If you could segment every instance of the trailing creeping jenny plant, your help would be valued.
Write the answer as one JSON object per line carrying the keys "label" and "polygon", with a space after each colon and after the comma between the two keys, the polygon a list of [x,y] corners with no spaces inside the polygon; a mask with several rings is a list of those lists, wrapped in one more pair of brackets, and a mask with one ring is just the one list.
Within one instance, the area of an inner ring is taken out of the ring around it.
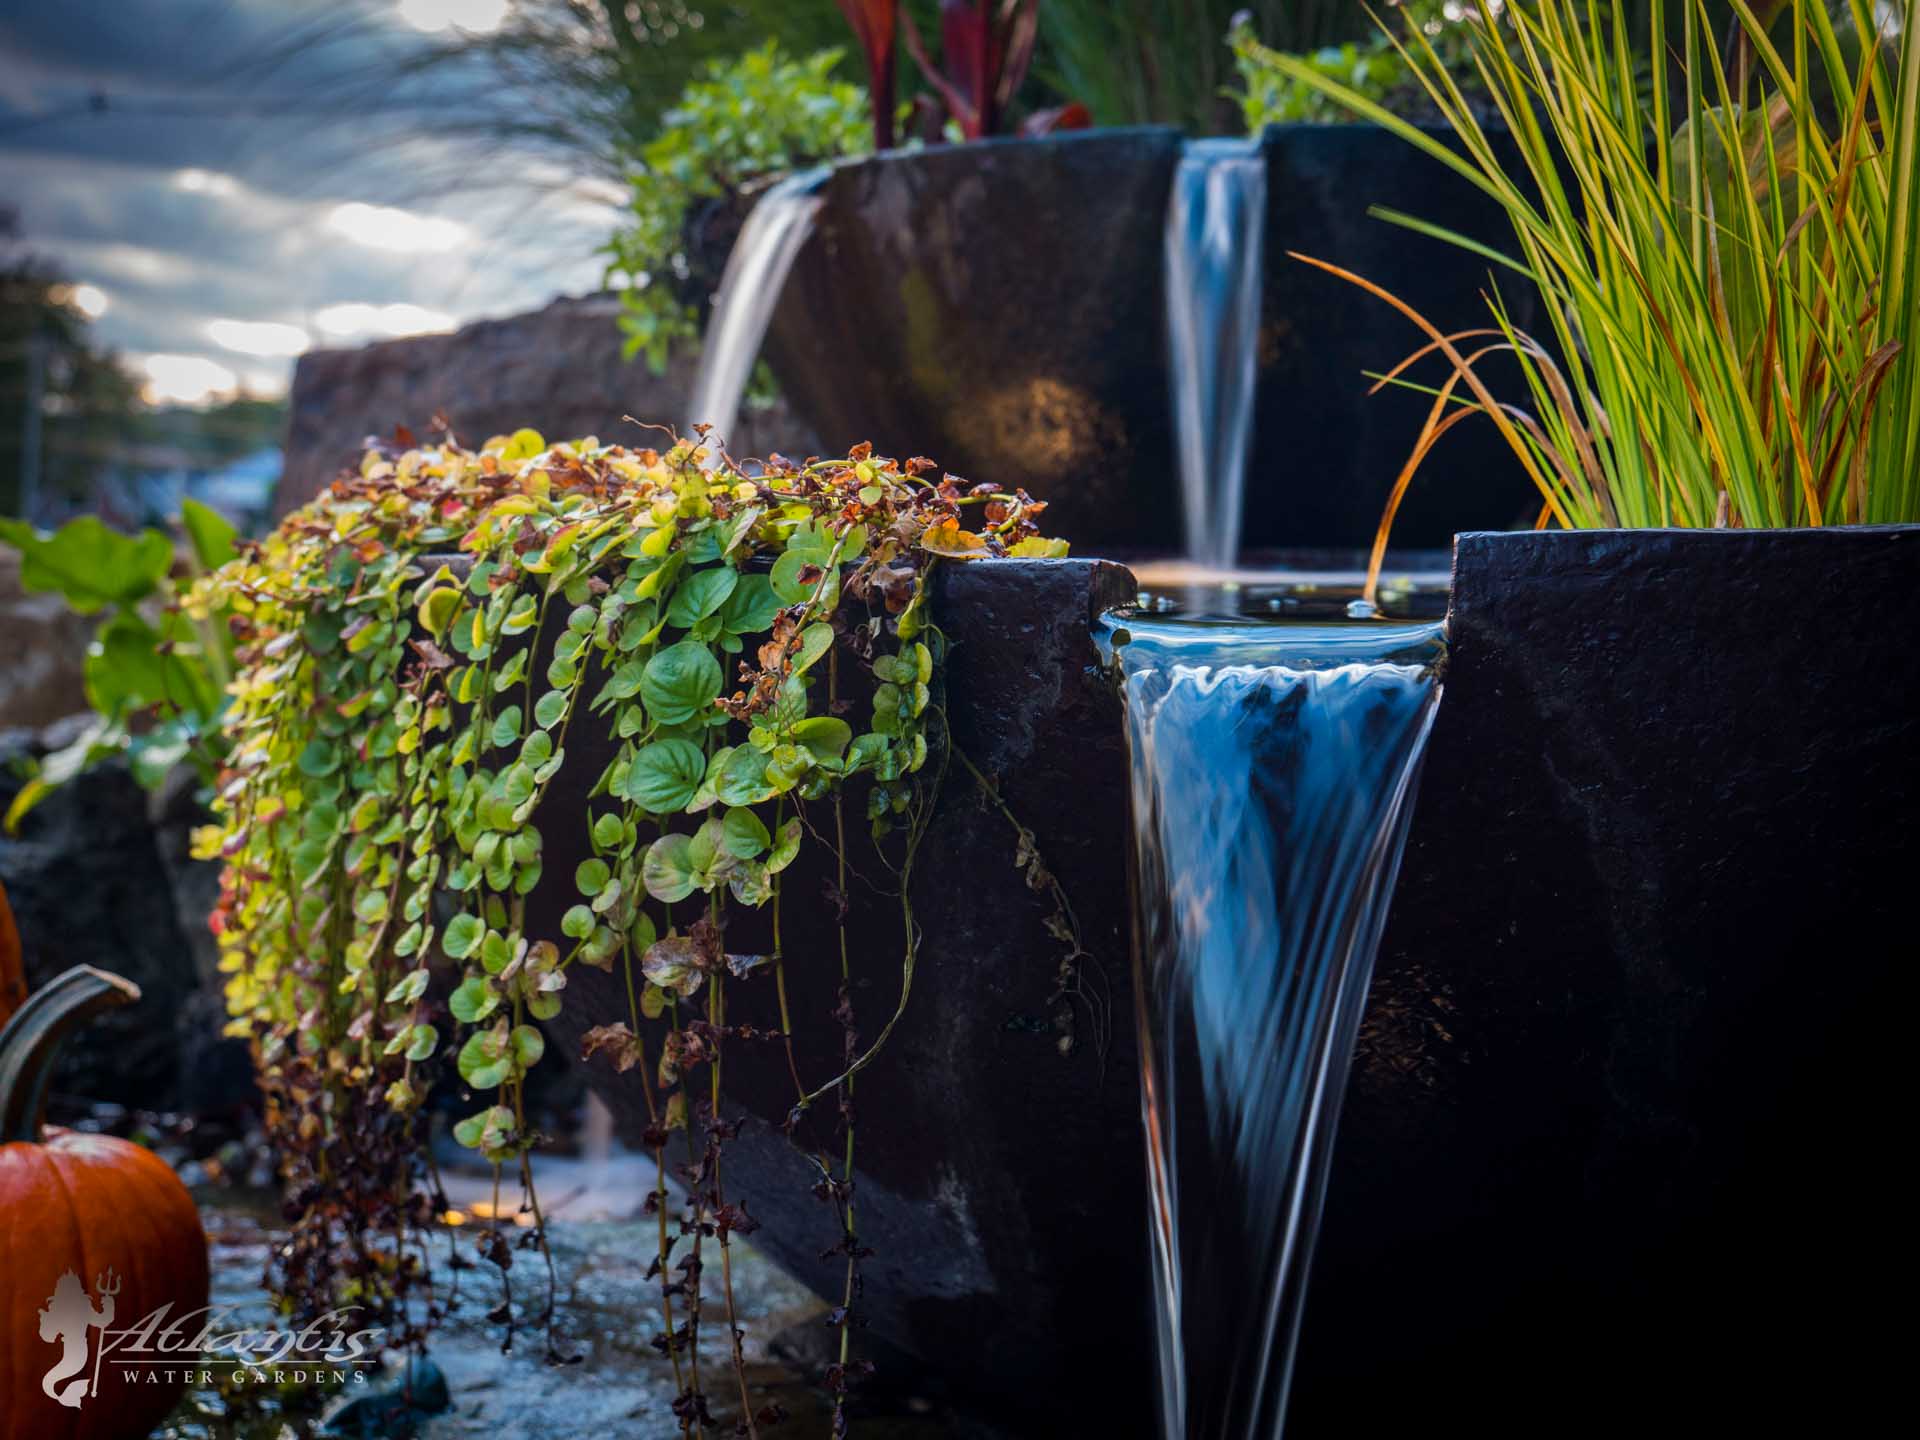
{"label": "trailing creeping jenny plant", "polygon": [[[1042,503],[869,453],[798,465],[776,457],[753,477],[698,441],[676,441],[664,453],[587,441],[553,446],[526,430],[471,452],[452,444],[368,453],[361,467],[201,583],[194,603],[230,615],[238,670],[226,723],[231,749],[199,852],[226,862],[213,927],[220,939],[235,1033],[251,1036],[287,1183],[292,1234],[272,1278],[291,1310],[359,1304],[415,1344],[448,1302],[434,1296],[423,1246],[443,1201],[425,1155],[423,1102],[439,1065],[450,1058],[475,1103],[453,1135],[518,1181],[549,1282],[543,1320],[553,1361],[553,1265],[532,1180],[526,1081],[579,965],[624,978],[620,1013],[590,1016],[584,1049],[639,1077],[659,1179],[647,1203],[658,1224],[659,1350],[672,1361],[684,1434],[712,1427],[700,1330],[703,1269],[717,1255],[741,1434],[780,1418],[749,1396],[732,1296],[729,1238],[758,1224],[727,1192],[722,1152],[741,1122],[722,1117],[723,1056],[735,1043],[784,1043],[796,1097],[788,1134],[802,1146],[808,1109],[830,1096],[840,1103],[835,1151],[808,1145],[847,1266],[839,1363],[830,1370],[836,1434],[843,1431],[861,1247],[853,1202],[853,1079],[883,1044],[899,1012],[864,1046],[854,1029],[842,904],[839,1073],[809,1085],[795,1062],[780,927],[783,876],[805,843],[827,845],[846,891],[848,826],[865,820],[896,884],[904,928],[900,1006],[906,1005],[917,941],[907,884],[948,751],[934,698],[944,640],[928,615],[929,576],[941,559],[1065,554],[1035,532]],[[588,726],[617,743],[583,810],[542,805]],[[743,983],[774,987],[780,1031],[728,1024],[728,990]],[[548,834],[582,826],[591,854],[570,877],[543,875]],[[553,884],[578,891],[556,935],[531,933],[528,895]],[[767,912],[771,954],[727,953],[729,913]],[[511,1258],[495,1207],[479,1252],[498,1266],[508,1296],[493,1315],[511,1328]],[[860,663],[875,684],[858,729],[844,717],[843,671]],[[685,1210],[669,1216],[668,1163],[685,1181]]]}

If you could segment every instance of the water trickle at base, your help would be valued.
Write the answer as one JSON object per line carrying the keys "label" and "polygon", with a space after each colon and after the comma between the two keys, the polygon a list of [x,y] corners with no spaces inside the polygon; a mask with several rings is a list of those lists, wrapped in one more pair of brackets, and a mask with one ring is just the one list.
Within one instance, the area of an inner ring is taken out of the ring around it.
{"label": "water trickle at base", "polygon": [[1188,560],[1222,570],[1233,565],[1239,552],[1245,474],[1252,431],[1266,214],[1266,168],[1258,141],[1206,140],[1187,144],[1174,177],[1168,207],[1164,253],[1170,372]]}
{"label": "water trickle at base", "polygon": [[688,405],[688,426],[708,424],[723,443],[734,429],[743,395],[789,271],[811,231],[821,202],[816,192],[828,173],[821,169],[793,174],[769,188],[752,209],[728,257],[720,286],[703,339],[699,366]]}
{"label": "water trickle at base", "polygon": [[1126,687],[1134,817],[1135,967],[1163,1440],[1271,1440],[1281,1434],[1308,1270],[1350,1056],[1406,833],[1417,775],[1439,693],[1434,664],[1442,649],[1438,625],[1306,625],[1170,619],[1127,612],[1108,620]]}

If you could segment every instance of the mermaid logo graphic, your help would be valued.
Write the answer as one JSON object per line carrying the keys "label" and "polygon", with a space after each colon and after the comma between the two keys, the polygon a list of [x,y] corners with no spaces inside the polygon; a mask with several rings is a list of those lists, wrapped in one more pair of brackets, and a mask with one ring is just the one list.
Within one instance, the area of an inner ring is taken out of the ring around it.
{"label": "mermaid logo graphic", "polygon": [[[95,1288],[101,1299],[96,1307],[78,1274],[70,1269],[61,1275],[45,1309],[38,1313],[40,1339],[64,1346],[60,1359],[48,1371],[42,1381],[42,1390],[61,1405],[78,1409],[85,1397],[97,1393],[100,1361],[104,1348],[105,1329],[114,1319],[114,1299],[122,1284],[110,1268],[96,1279]],[[101,1345],[92,1345],[87,1332],[93,1329],[101,1330]]]}
{"label": "mermaid logo graphic", "polygon": [[115,1301],[123,1282],[110,1267],[96,1277],[91,1293],[75,1270],[63,1272],[37,1321],[40,1340],[59,1347],[59,1356],[42,1378],[42,1392],[62,1406],[79,1409],[87,1399],[99,1396],[104,1372],[108,1385],[213,1384],[216,1367],[224,1367],[231,1383],[301,1384],[320,1379],[365,1383],[368,1371],[380,1366],[385,1332],[380,1326],[354,1330],[349,1318],[359,1307],[336,1308],[311,1320],[301,1330],[229,1322],[237,1307],[202,1307],[176,1316],[169,1301],[130,1324],[115,1325]]}

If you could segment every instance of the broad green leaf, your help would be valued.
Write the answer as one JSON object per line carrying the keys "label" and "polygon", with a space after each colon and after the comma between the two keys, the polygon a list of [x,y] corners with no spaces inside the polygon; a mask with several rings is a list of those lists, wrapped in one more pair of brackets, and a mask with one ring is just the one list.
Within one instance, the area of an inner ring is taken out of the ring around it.
{"label": "broad green leaf", "polygon": [[802,674],[827,653],[833,642],[833,630],[831,625],[825,622],[817,622],[808,626],[801,634],[801,643],[793,664],[793,673]]}
{"label": "broad green leaf", "polygon": [[663,836],[653,842],[647,851],[642,869],[642,880],[652,897],[667,903],[675,903],[686,898],[698,887],[690,854],[690,837],[676,834]]}
{"label": "broad green leaf", "polygon": [[534,708],[534,720],[543,729],[550,729],[564,719],[569,702],[569,695],[565,690],[553,689],[541,695]]}
{"label": "broad green leaf", "polygon": [[514,1066],[508,1038],[502,1027],[475,1033],[469,1038],[460,1051],[457,1063],[458,1072],[467,1083],[477,1089],[494,1089],[511,1077]]}
{"label": "broad green leaf", "polygon": [[581,862],[576,869],[575,879],[576,887],[581,894],[591,897],[598,895],[607,887],[611,874],[608,864],[596,858]]}
{"label": "broad green leaf", "polygon": [[706,759],[699,747],[684,739],[665,739],[644,746],[636,754],[627,773],[625,795],[652,814],[667,814],[681,811],[693,797],[705,772]]}
{"label": "broad green leaf", "polygon": [[443,948],[450,957],[457,960],[464,959],[473,954],[480,944],[486,930],[484,923],[475,915],[463,913],[454,917],[447,925],[442,942]]}
{"label": "broad green leaf", "polygon": [[667,624],[685,630],[718,610],[732,594],[739,580],[739,573],[727,566],[717,566],[701,570],[682,583],[675,592],[667,611]]}
{"label": "broad green leaf", "polygon": [[802,839],[802,826],[799,818],[791,818],[781,825],[766,862],[768,873],[778,873],[788,867],[798,855]]}
{"label": "broad green leaf", "polygon": [[683,641],[655,654],[646,666],[641,685],[642,698],[655,719],[663,725],[676,725],[705,713],[722,690],[723,678],[719,663],[705,646],[695,642]]}
{"label": "broad green leaf", "polygon": [[40,534],[24,521],[0,517],[0,539],[21,551],[20,584],[30,593],[60,592],[73,609],[91,615],[109,604],[131,605],[155,591],[174,559],[172,543],[159,531],[147,530],[135,538],[113,531],[93,515],[85,515],[69,521],[51,535]]}
{"label": "broad green leaf", "polygon": [[543,1035],[537,1028],[527,1025],[515,1026],[510,1035],[510,1046],[522,1069],[527,1069],[538,1063],[544,1053],[545,1043]]}
{"label": "broad green leaf", "polygon": [[724,629],[728,634],[741,635],[757,634],[768,630],[782,606],[767,575],[754,573],[740,576],[738,583],[718,612]]}
{"label": "broad green leaf", "polygon": [[751,745],[738,747],[729,757],[718,778],[715,791],[721,801],[731,806],[751,805],[771,798],[773,791],[767,780],[768,756]]}
{"label": "broad green leaf", "polygon": [[431,591],[418,607],[417,614],[419,623],[437,639],[446,633],[464,599],[458,590],[448,587],[442,587]]}
{"label": "broad green leaf", "polygon": [[182,501],[181,523],[198,564],[205,570],[217,569],[235,556],[235,527],[222,514],[194,498],[188,497]]}
{"label": "broad green leaf", "polygon": [[770,838],[766,826],[752,810],[738,807],[727,810],[722,822],[723,844],[727,852],[741,859],[754,859],[768,846]]}
{"label": "broad green leaf", "polygon": [[456,987],[449,997],[448,1006],[455,1018],[465,1023],[473,1023],[483,1020],[498,1008],[500,1001],[499,993],[484,977],[470,976]]}
{"label": "broad green leaf", "polygon": [[837,763],[852,739],[852,729],[844,720],[829,716],[816,716],[801,720],[792,726],[791,734],[794,741],[809,751],[817,763]]}
{"label": "broad green leaf", "polygon": [[491,740],[495,747],[503,748],[512,744],[519,738],[522,718],[520,707],[516,705],[509,705],[494,720],[491,731]]}

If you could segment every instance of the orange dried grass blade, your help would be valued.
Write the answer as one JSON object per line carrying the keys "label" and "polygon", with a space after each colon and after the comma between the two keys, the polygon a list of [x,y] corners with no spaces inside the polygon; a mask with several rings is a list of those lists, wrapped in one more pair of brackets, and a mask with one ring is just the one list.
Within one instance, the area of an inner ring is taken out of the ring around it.
{"label": "orange dried grass blade", "polygon": [[1489,415],[1564,528],[1573,528],[1546,478],[1541,473],[1530,451],[1485,385],[1443,333],[1414,308],[1382,287],[1346,269],[1294,251],[1287,251],[1289,257],[1353,284],[1387,303],[1405,316],[1432,340],[1453,365]]}
{"label": "orange dried grass blade", "polygon": [[1776,359],[1774,370],[1781,407],[1787,421],[1797,463],[1797,473],[1804,500],[1808,508],[1809,524],[1816,527],[1823,524],[1820,502],[1814,487],[1813,468],[1797,413],[1790,394],[1784,368]]}

